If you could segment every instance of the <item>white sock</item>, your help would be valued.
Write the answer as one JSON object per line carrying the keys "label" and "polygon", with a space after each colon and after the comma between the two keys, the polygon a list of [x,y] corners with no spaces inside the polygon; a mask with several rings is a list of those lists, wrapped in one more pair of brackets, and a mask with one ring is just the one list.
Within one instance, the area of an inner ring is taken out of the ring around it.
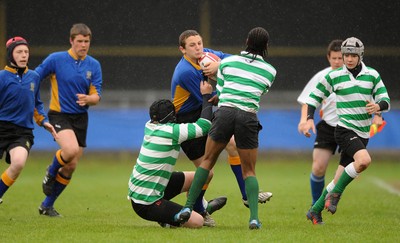
{"label": "white sock", "polygon": [[351,163],[345,167],[345,171],[350,177],[355,178],[360,174],[358,173],[357,173],[354,166],[354,162]]}

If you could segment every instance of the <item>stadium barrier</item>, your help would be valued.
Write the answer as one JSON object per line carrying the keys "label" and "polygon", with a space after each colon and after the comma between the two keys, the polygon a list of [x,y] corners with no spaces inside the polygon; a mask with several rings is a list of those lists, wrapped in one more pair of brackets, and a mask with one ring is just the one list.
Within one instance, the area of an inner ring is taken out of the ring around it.
{"label": "stadium barrier", "polygon": [[[149,120],[148,109],[134,109],[130,108],[108,109],[91,109],[89,117],[89,126],[87,140],[87,150],[94,151],[139,151],[144,133],[144,125]],[[315,135],[313,134],[311,138],[307,138],[297,132],[297,127],[300,116],[300,111],[292,109],[261,109],[259,112],[259,119],[264,129],[260,130],[259,143],[259,150],[301,151],[312,150]],[[388,122],[383,131],[371,138],[367,149],[380,150],[390,150],[399,151],[400,147],[400,126],[397,124],[400,119],[400,109],[396,109],[384,114],[384,119]],[[45,151],[50,150],[54,150],[58,148],[57,144],[53,140],[50,134],[42,128],[36,126],[34,131],[35,139],[33,150]]]}

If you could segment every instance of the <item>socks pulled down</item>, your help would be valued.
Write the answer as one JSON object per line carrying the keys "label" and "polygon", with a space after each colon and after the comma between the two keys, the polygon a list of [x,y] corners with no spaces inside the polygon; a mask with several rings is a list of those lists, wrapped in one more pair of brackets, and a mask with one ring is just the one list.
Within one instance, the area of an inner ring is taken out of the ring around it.
{"label": "socks pulled down", "polygon": [[312,207],[312,211],[317,213],[321,212],[324,208],[325,200],[326,195],[330,192],[332,191],[335,186],[335,184],[333,180],[326,186],[326,187],[323,191],[321,195],[315,203],[314,203]]}
{"label": "socks pulled down", "polygon": [[56,177],[56,180],[54,185],[54,189],[53,193],[49,196],[46,196],[45,200],[42,202],[42,206],[47,207],[52,207],[58,197],[63,191],[70,182],[71,178],[70,177],[66,177],[59,173],[58,173]]}
{"label": "socks pulled down", "polygon": [[53,159],[53,161],[51,165],[49,166],[48,170],[50,175],[54,177],[57,175],[59,169],[64,166],[67,162],[62,158],[61,153],[61,149],[57,151]]}

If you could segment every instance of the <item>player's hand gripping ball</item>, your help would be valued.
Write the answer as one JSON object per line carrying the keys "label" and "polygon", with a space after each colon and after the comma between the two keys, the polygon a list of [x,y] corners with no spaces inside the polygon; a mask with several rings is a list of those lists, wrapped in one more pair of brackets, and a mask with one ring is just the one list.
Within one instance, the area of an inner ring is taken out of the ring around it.
{"label": "player's hand gripping ball", "polygon": [[[204,69],[206,64],[210,63],[211,62],[220,62],[221,60],[218,56],[212,53],[208,52],[204,52],[202,56],[200,57],[198,61],[201,68]],[[215,74],[214,76],[210,77],[209,78],[215,81],[217,79]]]}

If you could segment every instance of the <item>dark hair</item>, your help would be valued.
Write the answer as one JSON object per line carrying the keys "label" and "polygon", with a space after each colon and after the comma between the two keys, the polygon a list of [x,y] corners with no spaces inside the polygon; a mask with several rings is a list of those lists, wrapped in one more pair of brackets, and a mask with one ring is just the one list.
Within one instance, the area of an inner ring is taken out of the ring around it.
{"label": "dark hair", "polygon": [[186,39],[192,36],[198,36],[196,35],[200,36],[200,35],[197,31],[193,30],[186,30],[180,34],[179,39],[179,46],[183,47],[184,49],[186,44]]}
{"label": "dark hair", "polygon": [[333,50],[333,52],[337,52],[341,51],[341,47],[343,40],[337,39],[333,40],[332,40],[328,46],[327,51],[327,55],[330,56],[330,54]]}
{"label": "dark hair", "polygon": [[266,59],[268,52],[267,53],[269,38],[269,33],[264,28],[260,27],[256,27],[249,31],[246,43],[247,47],[245,51],[249,53],[254,54],[253,59],[255,59],[255,55],[259,55],[263,57],[263,59]]}
{"label": "dark hair", "polygon": [[70,30],[70,37],[73,41],[77,35],[89,36],[91,40],[92,38],[92,34],[90,28],[86,25],[82,23],[77,23],[72,26]]}
{"label": "dark hair", "polygon": [[171,101],[167,99],[163,99],[155,101],[150,107],[149,112],[151,122],[167,123],[170,122],[176,122],[175,109],[175,107]]}

